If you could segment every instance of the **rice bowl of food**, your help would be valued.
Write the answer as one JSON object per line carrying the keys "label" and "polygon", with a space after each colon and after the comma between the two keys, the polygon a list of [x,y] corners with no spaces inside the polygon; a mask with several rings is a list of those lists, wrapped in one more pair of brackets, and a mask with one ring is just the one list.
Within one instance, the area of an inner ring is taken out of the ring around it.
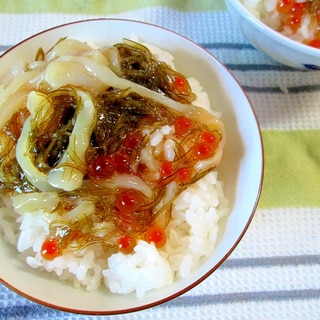
{"label": "rice bowl of food", "polygon": [[173,32],[153,25],[128,20],[98,19],[67,24],[40,33],[22,42],[4,54],[0,59],[1,147],[1,209],[0,213],[1,247],[0,255],[3,262],[0,268],[1,282],[33,301],[62,310],[90,314],[115,314],[139,310],[167,301],[187,291],[202,281],[221,265],[240,241],[253,216],[261,190],[263,171],[263,151],[259,127],[250,103],[237,82],[220,62],[195,43]]}
{"label": "rice bowl of food", "polygon": [[320,6],[318,1],[296,0],[226,0],[226,4],[233,19],[246,37],[254,46],[275,60],[283,64],[300,69],[319,69],[320,48],[319,19]]}

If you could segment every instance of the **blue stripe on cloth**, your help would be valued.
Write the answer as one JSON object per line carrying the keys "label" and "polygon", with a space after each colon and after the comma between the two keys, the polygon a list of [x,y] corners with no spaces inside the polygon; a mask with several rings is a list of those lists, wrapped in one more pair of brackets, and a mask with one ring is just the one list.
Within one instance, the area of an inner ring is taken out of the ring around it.
{"label": "blue stripe on cloth", "polygon": [[226,63],[226,66],[231,70],[236,71],[234,70],[243,71],[277,71],[296,72],[308,72],[308,71],[297,69],[292,68],[284,65],[272,64],[230,64]]}
{"label": "blue stripe on cloth", "polygon": [[240,303],[246,302],[281,301],[303,300],[320,299],[320,289],[306,289],[304,290],[285,290],[273,291],[243,292],[237,293],[217,294],[211,295],[189,296],[182,296],[165,304],[164,306],[171,307],[191,307],[205,305]]}
{"label": "blue stripe on cloth", "polygon": [[269,257],[251,258],[227,259],[223,264],[220,269],[242,268],[251,267],[265,267],[286,266],[307,265],[311,265],[320,264],[320,255],[297,255],[295,256],[279,256]]}
{"label": "blue stripe on cloth", "polygon": [[222,43],[218,42],[216,43],[199,43],[201,46],[208,50],[213,49],[222,49],[241,50],[256,50],[252,45],[244,43]]}
{"label": "blue stripe on cloth", "polygon": [[[286,87],[286,92],[284,93],[294,94],[307,93],[316,92],[320,92],[320,85],[307,85],[305,86],[297,86],[299,87],[294,86],[290,87]],[[283,90],[279,87],[258,87],[252,86],[242,85],[242,88],[246,91],[252,93],[269,93],[280,94],[278,93],[284,94]]]}

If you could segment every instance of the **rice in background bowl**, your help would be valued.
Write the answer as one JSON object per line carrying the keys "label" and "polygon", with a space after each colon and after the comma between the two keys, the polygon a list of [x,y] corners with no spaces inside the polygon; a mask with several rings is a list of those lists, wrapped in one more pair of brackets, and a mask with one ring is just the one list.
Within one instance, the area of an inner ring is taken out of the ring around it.
{"label": "rice in background bowl", "polygon": [[[151,43],[169,52],[174,56],[176,63],[176,68],[185,74],[198,79],[208,93],[213,109],[222,113],[223,120],[231,138],[225,150],[224,159],[219,171],[220,178],[224,183],[224,191],[230,202],[231,212],[228,218],[221,221],[221,229],[217,241],[217,246],[213,255],[201,259],[199,268],[191,273],[188,277],[181,279],[166,287],[148,292],[141,301],[131,294],[127,295],[111,295],[100,289],[89,293],[59,282],[52,281],[51,277],[31,269],[25,268],[23,262],[18,259],[10,246],[3,243],[1,251],[1,259],[8,261],[0,267],[0,275],[3,282],[20,293],[37,302],[60,309],[76,312],[102,314],[112,314],[138,310],[155,305],[173,298],[185,292],[203,280],[217,268],[231,252],[240,240],[249,224],[259,196],[261,186],[263,165],[261,138],[255,116],[247,99],[238,84],[225,68],[208,53],[190,41],[176,34],[154,26],[136,22],[119,20],[107,20],[101,19],[70,24],[47,31],[38,35],[19,45],[1,58],[0,63],[9,68],[22,56],[33,59],[35,47],[51,47],[54,42],[63,35],[85,41],[89,41],[97,46],[105,44],[106,37],[112,43],[120,42],[122,38],[129,38],[136,34],[143,41]],[[110,34],[105,31],[97,34],[97,30],[114,30]],[[237,103],[241,104],[241,111],[234,107]],[[30,292],[31,286],[36,289],[31,296]],[[153,37],[156,30],[157,38]],[[12,221],[7,221],[10,226]],[[211,195],[209,189],[207,195]]]}
{"label": "rice in background bowl", "polygon": [[301,43],[320,49],[320,4],[317,4],[317,1],[300,0],[294,1],[272,0],[242,0],[243,4],[262,21],[273,29],[290,38]]}
{"label": "rice in background bowl", "polygon": [[[320,24],[314,16],[313,21],[310,25],[310,15],[306,14],[299,29],[293,32],[288,26],[284,26],[284,20],[286,15],[280,15],[276,9],[278,0],[226,0],[226,4],[229,12],[236,25],[238,25],[240,29],[251,44],[276,61],[282,64],[299,69],[307,69],[316,70],[320,68],[319,60],[320,58],[320,49],[317,48],[318,41],[317,24]],[[309,44],[313,43],[314,47],[303,43],[305,42]],[[305,3],[303,0],[298,2]]]}

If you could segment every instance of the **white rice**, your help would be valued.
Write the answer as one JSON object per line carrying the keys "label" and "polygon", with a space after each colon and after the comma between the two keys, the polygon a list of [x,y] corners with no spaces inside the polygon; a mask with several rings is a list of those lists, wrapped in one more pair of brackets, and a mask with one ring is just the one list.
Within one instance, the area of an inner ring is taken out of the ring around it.
{"label": "white rice", "polygon": [[200,259],[209,256],[214,249],[219,228],[218,224],[220,219],[228,213],[228,202],[223,193],[223,184],[217,180],[217,172],[212,172],[184,191],[174,202],[172,213],[172,218],[166,230],[168,239],[164,248],[156,249],[153,243],[150,244],[144,241],[139,241],[132,254],[115,253],[106,259],[104,250],[98,245],[88,247],[78,254],[72,253],[66,253],[50,261],[43,259],[40,248],[47,234],[50,221],[43,212],[25,213],[21,215],[3,206],[0,211],[0,229],[4,235],[5,240],[16,247],[19,252],[24,252],[26,262],[30,267],[49,272],[61,280],[72,282],[75,287],[85,286],[88,291],[96,290],[102,283],[113,293],[126,294],[135,291],[138,298],[142,298],[148,290],[161,288],[180,278],[186,278],[198,267]]}
{"label": "white rice", "polygon": [[[16,247],[18,252],[23,253],[26,262],[30,267],[51,273],[60,280],[72,282],[75,287],[84,287],[89,291],[95,290],[101,286],[105,286],[111,293],[126,294],[133,292],[141,299],[147,291],[169,285],[174,281],[188,277],[199,265],[201,259],[211,255],[214,249],[219,228],[218,224],[220,219],[228,213],[228,202],[224,195],[222,182],[218,181],[218,173],[214,170],[194,184],[187,188],[173,203],[172,218],[166,230],[167,236],[167,244],[159,250],[154,245],[141,240],[136,246],[132,254],[110,253],[110,257],[106,259],[106,251],[99,245],[88,246],[79,253],[67,252],[51,261],[45,260],[41,254],[41,246],[49,232],[49,225],[53,215],[34,208],[18,213],[8,201],[0,208],[0,230],[3,234],[5,240]],[[198,98],[196,103],[210,109],[209,99],[196,79],[191,79],[190,83]],[[155,143],[171,130],[169,126],[165,128],[154,137]],[[170,144],[166,151],[170,157]],[[154,52],[157,48],[149,48]],[[44,201],[48,200],[44,194]],[[50,201],[55,201],[53,197]]]}
{"label": "white rice", "polygon": [[[281,15],[277,12],[276,7],[279,0],[241,0],[245,7],[251,11],[256,17],[273,29],[290,38],[301,43],[313,39],[315,34],[316,29],[316,25],[315,23],[312,29],[310,26],[310,19],[311,19],[309,14],[305,14],[302,20],[301,25],[295,33],[288,27],[282,25]],[[298,2],[306,2],[306,0],[295,1]]]}

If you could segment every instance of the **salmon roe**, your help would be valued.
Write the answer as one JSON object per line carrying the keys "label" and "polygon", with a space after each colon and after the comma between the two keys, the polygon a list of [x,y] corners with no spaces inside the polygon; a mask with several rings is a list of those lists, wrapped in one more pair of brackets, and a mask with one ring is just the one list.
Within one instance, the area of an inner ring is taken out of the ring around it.
{"label": "salmon roe", "polygon": [[147,230],[145,236],[145,240],[149,243],[153,242],[157,248],[159,248],[163,247],[166,243],[167,239],[166,237],[165,230],[161,227],[157,225],[151,225]]}
{"label": "salmon roe", "polygon": [[320,48],[320,5],[314,4],[310,1],[305,1],[303,2],[295,0],[278,0],[276,8],[277,12],[282,15],[283,19],[283,26],[290,28],[293,34],[297,32],[301,26],[304,18],[308,13],[311,17],[311,21],[308,28],[315,28],[315,30],[313,38],[305,41],[304,43],[312,47]]}
{"label": "salmon roe", "polygon": [[58,241],[54,238],[46,238],[41,247],[41,253],[44,259],[48,260],[52,260],[57,257],[61,255],[61,254]]}

